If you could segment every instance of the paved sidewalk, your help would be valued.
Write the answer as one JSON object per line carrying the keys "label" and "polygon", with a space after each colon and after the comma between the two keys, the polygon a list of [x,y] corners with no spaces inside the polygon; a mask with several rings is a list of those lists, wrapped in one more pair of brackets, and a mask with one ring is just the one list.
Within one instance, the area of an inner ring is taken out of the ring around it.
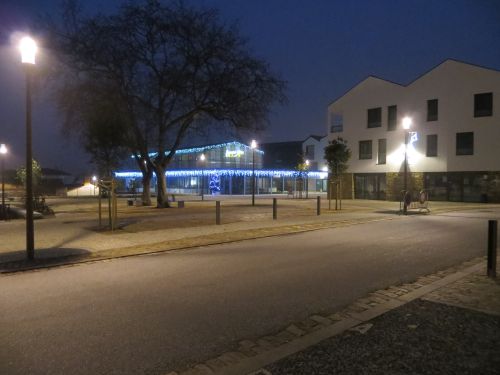
{"label": "paved sidewalk", "polygon": [[[55,199],[52,206],[56,212],[56,217],[37,221],[35,227],[36,262],[25,262],[25,226],[23,221],[0,222],[0,272],[36,267],[105,259],[228,242],[341,226],[358,224],[375,220],[392,220],[399,219],[397,202],[359,200],[343,200],[343,211],[327,210],[328,201],[323,198],[321,216],[316,215],[316,199],[303,200],[279,198],[278,203],[278,220],[272,220],[272,199],[259,198],[255,207],[250,206],[247,198],[226,198],[222,201],[222,225],[215,225],[214,198],[209,198],[205,201],[191,201],[186,203],[186,208],[161,210],[150,207],[128,207],[124,199],[119,202],[119,230],[114,232],[98,230],[97,225],[96,199],[81,200]],[[431,202],[432,214],[468,209],[489,210],[500,206],[496,205],[444,202]]]}
{"label": "paved sidewalk", "polygon": [[282,331],[254,340],[242,340],[235,351],[224,353],[218,357],[185,369],[172,372],[166,375],[202,375],[206,374],[229,375],[247,375],[381,374],[497,374],[500,367],[500,280],[487,278],[485,269],[486,259],[481,257],[433,274],[421,277],[413,283],[393,286],[372,293],[354,302],[342,310],[328,314],[313,315],[305,320],[291,325]]}

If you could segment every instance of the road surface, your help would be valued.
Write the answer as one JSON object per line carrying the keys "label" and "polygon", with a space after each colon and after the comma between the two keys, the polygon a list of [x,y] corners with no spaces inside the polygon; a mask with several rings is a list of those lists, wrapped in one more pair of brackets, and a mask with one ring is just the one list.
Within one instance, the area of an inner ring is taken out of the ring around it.
{"label": "road surface", "polygon": [[392,220],[228,244],[9,275],[0,277],[0,374],[161,374],[214,357],[237,346],[239,340],[256,338],[279,330],[314,313],[332,312],[373,290],[408,281],[486,253],[486,219],[500,217],[499,209],[437,215],[397,217]]}

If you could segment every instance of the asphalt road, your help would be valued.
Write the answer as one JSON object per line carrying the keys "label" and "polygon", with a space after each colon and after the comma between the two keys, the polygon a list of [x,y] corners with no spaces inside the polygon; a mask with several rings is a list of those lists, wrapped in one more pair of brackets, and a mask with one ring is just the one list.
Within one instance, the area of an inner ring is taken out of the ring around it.
{"label": "asphalt road", "polygon": [[188,364],[205,360],[235,347],[239,340],[255,338],[275,331],[317,312],[332,312],[370,291],[410,280],[485,253],[487,218],[500,218],[500,209],[485,212],[473,211],[443,215],[398,217],[393,220],[215,246],[24,273],[0,277],[0,374],[163,374]]}

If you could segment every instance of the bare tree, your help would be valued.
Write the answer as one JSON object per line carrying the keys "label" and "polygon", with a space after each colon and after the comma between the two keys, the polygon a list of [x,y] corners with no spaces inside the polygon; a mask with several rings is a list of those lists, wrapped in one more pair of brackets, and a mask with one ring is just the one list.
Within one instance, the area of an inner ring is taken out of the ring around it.
{"label": "bare tree", "polygon": [[[171,1],[164,3],[151,0],[138,5],[130,3],[122,6],[116,15],[81,17],[74,5],[65,7],[63,24],[48,23],[49,44],[61,63],[74,80],[88,87],[97,87],[92,82],[101,82],[112,88],[128,117],[124,125],[127,146],[132,151],[143,174],[143,182],[154,171],[157,177],[157,207],[167,207],[165,170],[188,132],[196,127],[202,127],[216,120],[227,127],[241,129],[256,129],[264,126],[268,113],[273,103],[285,101],[284,92],[285,83],[274,75],[267,64],[251,55],[245,42],[235,26],[228,26],[220,20],[217,11],[210,9],[199,9]],[[76,100],[73,105],[80,105]]]}

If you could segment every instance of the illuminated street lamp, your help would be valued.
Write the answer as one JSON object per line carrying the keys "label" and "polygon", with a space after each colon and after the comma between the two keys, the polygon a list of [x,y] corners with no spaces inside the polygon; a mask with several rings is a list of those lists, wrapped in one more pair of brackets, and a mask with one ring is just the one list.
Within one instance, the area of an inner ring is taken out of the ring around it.
{"label": "illuminated street lamp", "polygon": [[256,187],[255,174],[255,150],[257,147],[257,142],[254,140],[251,141],[252,157],[252,206],[255,206],[255,191]]}
{"label": "illuminated street lamp", "polygon": [[201,199],[203,202],[204,198],[204,172],[205,162],[206,158],[204,154],[202,153],[200,157],[200,161],[201,161],[203,165],[202,166],[202,171],[201,188]]}
{"label": "illuminated street lamp", "polygon": [[407,152],[409,137],[409,130],[412,124],[412,118],[407,116],[403,118],[402,123],[403,128],[405,131],[405,144],[404,151],[405,149],[404,160],[404,183],[403,188],[404,192],[403,201],[404,199],[403,206],[403,213],[407,215],[407,209],[406,198],[407,192],[407,188],[408,160],[408,152]]}
{"label": "illuminated street lamp", "polygon": [[5,166],[4,164],[5,160],[5,155],[7,154],[8,150],[5,144],[0,144],[1,169],[1,173],[2,203],[2,216],[5,221],[7,219],[5,201],[5,178],[4,180]]}
{"label": "illuminated street lamp", "polygon": [[35,63],[35,58],[37,51],[37,47],[36,42],[31,38],[26,36],[21,39],[19,46],[19,49],[21,53],[21,61],[25,68],[26,76],[26,246],[27,256],[29,260],[34,259],[34,234],[33,211],[33,189],[32,166],[32,141],[31,118],[31,94],[32,76]]}
{"label": "illuminated street lamp", "polygon": [[92,183],[94,187],[93,197],[94,195],[95,197],[95,192],[97,181],[97,176],[93,175],[95,176],[92,176]]}

